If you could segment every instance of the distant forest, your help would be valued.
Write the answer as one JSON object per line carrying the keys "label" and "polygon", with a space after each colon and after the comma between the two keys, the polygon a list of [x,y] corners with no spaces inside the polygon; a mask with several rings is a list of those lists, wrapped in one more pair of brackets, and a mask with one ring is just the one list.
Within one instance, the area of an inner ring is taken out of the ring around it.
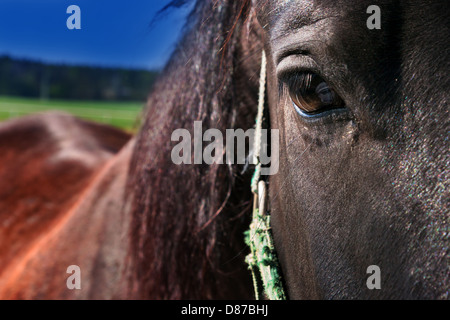
{"label": "distant forest", "polygon": [[144,101],[149,93],[158,73],[157,71],[139,70],[132,70],[113,68],[48,64],[34,61],[14,59],[7,56],[0,56],[0,95],[31,97],[46,99],[95,100],[120,101]]}

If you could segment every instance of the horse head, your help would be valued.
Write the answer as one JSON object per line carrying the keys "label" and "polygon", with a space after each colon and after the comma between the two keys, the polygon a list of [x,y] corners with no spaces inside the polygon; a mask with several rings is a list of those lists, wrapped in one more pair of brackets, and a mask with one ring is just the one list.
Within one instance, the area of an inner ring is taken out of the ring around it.
{"label": "horse head", "polygon": [[[371,1],[279,0],[255,0],[251,2],[202,1],[198,3],[188,21],[186,33],[149,100],[147,116],[136,143],[129,187],[133,196],[133,233],[132,256],[136,269],[134,287],[141,297],[164,298],[250,297],[253,289],[244,262],[246,250],[242,234],[249,224],[251,203],[250,174],[237,165],[174,165],[170,159],[170,134],[177,128],[192,128],[193,121],[202,121],[204,128],[252,128],[256,113],[261,51],[267,54],[267,104],[270,128],[279,130],[279,172],[268,179],[272,232],[289,298],[448,298],[448,111],[447,107],[448,75],[448,21],[444,1],[378,1],[379,15],[378,28],[369,28]],[[370,266],[377,266],[381,272],[380,289],[367,288]]]}
{"label": "horse head", "polygon": [[[255,10],[264,34],[264,47],[268,55],[268,86],[271,126],[280,130],[280,173],[270,178],[270,196],[274,238],[290,298],[446,298],[448,294],[448,179],[448,77],[445,73],[449,62],[447,45],[444,40],[450,33],[443,2],[425,3],[418,1],[383,1],[377,3],[380,9],[380,29],[368,27],[370,1],[261,1],[254,1]],[[381,289],[369,290],[366,284],[367,270],[370,265],[379,266],[381,273]]]}

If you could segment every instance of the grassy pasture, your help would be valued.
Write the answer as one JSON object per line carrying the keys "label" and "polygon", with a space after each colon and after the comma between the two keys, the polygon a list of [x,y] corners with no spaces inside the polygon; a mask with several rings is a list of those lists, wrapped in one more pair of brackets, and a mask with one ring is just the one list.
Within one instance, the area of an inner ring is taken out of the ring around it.
{"label": "grassy pasture", "polygon": [[138,102],[116,102],[94,101],[53,100],[45,101],[38,99],[0,96],[0,121],[34,113],[39,113],[52,110],[56,110],[69,113],[81,118],[96,122],[107,124],[129,131],[135,131],[138,124],[138,117],[145,104]]}

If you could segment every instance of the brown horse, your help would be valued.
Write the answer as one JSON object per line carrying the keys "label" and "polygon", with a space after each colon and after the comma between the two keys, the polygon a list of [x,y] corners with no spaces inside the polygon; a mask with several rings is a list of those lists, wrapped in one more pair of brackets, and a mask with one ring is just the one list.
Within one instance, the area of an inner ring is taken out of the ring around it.
{"label": "brown horse", "polygon": [[[448,298],[448,120],[447,100],[448,84],[448,8],[442,0],[425,5],[415,0],[379,2],[382,12],[381,30],[371,30],[366,27],[368,1],[297,1],[263,0],[247,1],[199,0],[187,22],[185,34],[149,98],[143,125],[135,139],[115,129],[82,121],[63,114],[46,114],[0,123],[0,298],[7,299],[149,299],[252,298],[252,282],[243,258],[248,252],[242,235],[249,225],[252,196],[250,190],[251,172],[242,165],[175,165],[171,159],[171,133],[180,127],[192,131],[194,121],[202,121],[203,128],[233,129],[253,127],[256,111],[261,51],[265,48],[268,58],[268,99],[270,126],[280,130],[280,172],[269,180],[269,197],[276,245],[289,298]],[[378,265],[383,273],[381,290],[367,289],[367,266]],[[81,290],[67,288],[68,266],[79,265],[81,272]],[[333,102],[325,105],[309,89],[316,83],[333,96]]]}
{"label": "brown horse", "polygon": [[[63,278],[69,265],[79,264],[82,269],[99,279],[104,272],[95,276],[95,266],[102,251],[112,249],[101,267],[111,271],[118,266],[105,264],[120,247],[120,230],[123,226],[120,219],[121,193],[123,193],[126,178],[127,156],[125,151],[131,147],[125,147],[131,136],[116,129],[82,121],[64,113],[49,113],[9,121],[0,126],[1,167],[0,172],[0,212],[2,220],[0,236],[0,289],[2,298],[57,298],[68,297],[75,292],[61,289],[57,283],[60,274]],[[84,292],[80,297],[112,297],[101,293],[106,291],[100,287],[88,289],[93,281],[86,281]],[[109,235],[105,227],[114,229]]]}

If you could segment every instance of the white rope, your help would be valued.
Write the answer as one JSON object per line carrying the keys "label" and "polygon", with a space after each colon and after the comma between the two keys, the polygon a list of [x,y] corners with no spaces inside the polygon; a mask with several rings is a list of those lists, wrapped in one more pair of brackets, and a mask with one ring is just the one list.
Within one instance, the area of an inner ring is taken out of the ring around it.
{"label": "white rope", "polygon": [[258,107],[256,121],[254,148],[253,159],[256,166],[255,170],[255,174],[253,178],[252,185],[252,191],[257,194],[258,186],[258,181],[260,180],[261,166],[260,159],[261,147],[262,125],[264,108],[265,98],[266,74],[266,65],[267,63],[265,51],[263,49],[261,60],[261,68],[259,86],[259,90]]}
{"label": "white rope", "polygon": [[255,146],[254,159],[255,163],[259,163],[259,161],[261,146],[262,124],[264,107],[265,97],[266,72],[266,57],[264,49],[262,52],[261,65],[260,79],[259,84],[259,91],[258,108],[256,121],[255,140]]}

